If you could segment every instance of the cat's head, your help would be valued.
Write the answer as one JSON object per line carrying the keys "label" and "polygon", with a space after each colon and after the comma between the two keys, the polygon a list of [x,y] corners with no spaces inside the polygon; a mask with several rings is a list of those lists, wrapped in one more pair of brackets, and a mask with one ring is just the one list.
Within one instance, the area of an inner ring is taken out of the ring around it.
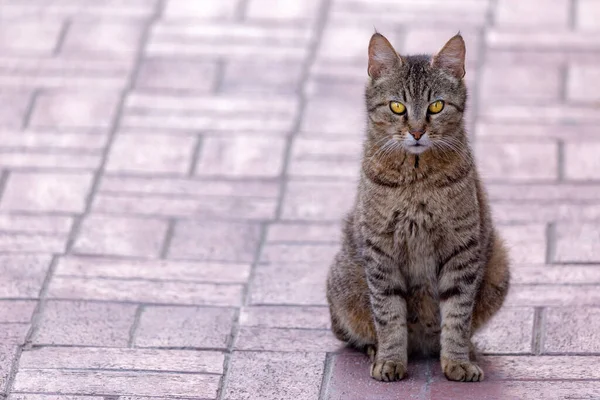
{"label": "cat's head", "polygon": [[427,151],[447,151],[460,150],[459,146],[464,136],[463,119],[467,94],[463,79],[465,72],[465,44],[463,38],[458,34],[450,39],[436,55],[403,56],[398,54],[387,39],[377,32],[372,36],[369,46],[369,56],[368,73],[370,77],[366,92],[367,109],[369,114],[369,136],[375,146],[387,154],[400,150],[413,154],[420,154]]}

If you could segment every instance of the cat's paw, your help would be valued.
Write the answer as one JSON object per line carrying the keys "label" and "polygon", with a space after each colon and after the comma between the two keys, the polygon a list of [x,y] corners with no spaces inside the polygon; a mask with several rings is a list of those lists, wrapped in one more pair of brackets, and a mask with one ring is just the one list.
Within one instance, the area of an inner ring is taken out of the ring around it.
{"label": "cat's paw", "polygon": [[398,361],[388,360],[377,360],[371,364],[371,377],[377,380],[386,382],[395,381],[401,380],[404,376],[406,372],[406,369],[405,365]]}
{"label": "cat's paw", "polygon": [[483,370],[476,364],[470,361],[462,360],[454,360],[442,358],[441,362],[442,370],[447,379],[452,381],[471,382],[475,382],[482,381],[484,378]]}

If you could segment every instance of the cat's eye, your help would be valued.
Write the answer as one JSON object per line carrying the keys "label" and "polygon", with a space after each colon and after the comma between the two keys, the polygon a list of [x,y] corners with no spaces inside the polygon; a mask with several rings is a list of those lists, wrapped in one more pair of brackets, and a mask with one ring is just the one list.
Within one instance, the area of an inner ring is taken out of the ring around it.
{"label": "cat's eye", "polygon": [[428,110],[429,113],[432,114],[436,114],[442,111],[444,107],[444,102],[441,100],[437,100],[429,105]]}
{"label": "cat's eye", "polygon": [[404,114],[406,111],[406,107],[402,103],[394,101],[391,101],[390,104],[390,108],[393,113],[400,115]]}

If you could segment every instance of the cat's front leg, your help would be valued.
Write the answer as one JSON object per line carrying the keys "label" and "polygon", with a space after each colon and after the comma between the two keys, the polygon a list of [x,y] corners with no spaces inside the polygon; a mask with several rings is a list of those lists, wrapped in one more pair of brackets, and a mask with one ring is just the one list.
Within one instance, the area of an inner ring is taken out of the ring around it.
{"label": "cat's front leg", "polygon": [[368,241],[365,252],[366,266],[366,272],[370,293],[371,307],[377,335],[377,350],[371,366],[371,375],[374,379],[382,381],[394,381],[402,379],[406,373],[407,363],[407,351],[408,341],[406,316],[407,311],[406,302],[406,284],[394,259],[374,243]]}
{"label": "cat's front leg", "polygon": [[439,280],[439,290],[440,310],[442,319],[441,342],[441,367],[447,379],[457,381],[476,382],[484,379],[484,373],[478,365],[470,360],[472,316],[477,289],[482,273],[483,264],[478,258],[479,250],[477,240],[473,239],[465,245],[458,246],[443,264],[440,271]]}

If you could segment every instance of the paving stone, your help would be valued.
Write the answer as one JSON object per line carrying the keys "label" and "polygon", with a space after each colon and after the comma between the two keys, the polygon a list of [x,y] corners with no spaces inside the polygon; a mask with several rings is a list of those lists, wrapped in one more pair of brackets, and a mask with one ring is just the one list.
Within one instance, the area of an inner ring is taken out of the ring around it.
{"label": "paving stone", "polygon": [[13,388],[14,392],[41,392],[66,394],[76,392],[82,394],[95,394],[102,389],[102,394],[112,396],[127,395],[170,396],[215,398],[220,380],[220,375],[162,373],[117,371],[87,371],[23,369],[16,374]]}
{"label": "paving stone", "polygon": [[42,233],[54,235],[65,235],[69,233],[73,224],[73,218],[57,215],[52,215],[2,214],[0,217],[0,231],[6,232],[37,233]]}
{"label": "paving stone", "polygon": [[322,263],[323,265],[316,268],[314,263],[307,264],[303,263],[285,264],[276,263],[274,264],[258,265],[255,271],[255,275],[251,289],[251,304],[278,304],[311,305],[326,305],[325,292],[325,286],[328,263]]}
{"label": "paving stone", "polygon": [[240,325],[247,326],[253,326],[267,328],[292,328],[315,329],[330,329],[330,322],[329,311],[327,307],[313,307],[307,306],[303,307],[285,306],[253,306],[242,308],[239,320]]}
{"label": "paving stone", "polygon": [[[224,399],[231,400],[248,400],[258,398],[265,400],[274,400],[284,398],[291,398],[299,400],[313,400],[318,398],[322,377],[325,359],[325,353],[289,353],[233,352],[229,372],[230,377],[224,392]],[[278,376],[274,380],[274,374]]]}
{"label": "paving stone", "polygon": [[465,390],[464,385],[460,385],[454,382],[443,381],[441,380],[431,384],[431,398],[443,400],[452,400],[459,398],[463,400],[498,399],[523,400],[534,400],[542,398],[547,399],[562,399],[571,397],[580,398],[592,398],[597,397],[600,393],[600,385],[595,381],[580,382],[566,381],[508,381],[502,382],[486,381],[482,382],[477,385],[472,385],[469,390]]}
{"label": "paving stone", "polygon": [[544,265],[540,266],[520,265],[512,269],[511,274],[511,282],[514,284],[527,284],[531,285],[536,284],[573,285],[582,285],[591,284],[596,285],[600,284],[600,268],[596,265],[573,265],[565,264],[563,265]]}
{"label": "paving stone", "polygon": [[200,351],[178,350],[111,348],[76,347],[45,347],[32,349],[23,352],[20,359],[19,365],[21,369],[81,369],[114,370],[160,371],[219,374],[223,372],[224,355],[220,352],[210,351]]}
{"label": "paving stone", "polygon": [[56,276],[49,285],[48,298],[69,299],[81,299],[101,301],[138,302],[153,304],[211,305],[220,306],[240,306],[244,286],[232,284],[196,283],[183,282],[134,280],[79,278]]}
{"label": "paving stone", "polygon": [[120,304],[61,301],[47,301],[32,340],[35,344],[54,345],[73,345],[119,347],[127,346],[130,329],[134,321],[136,306]]}
{"label": "paving stone", "polygon": [[506,301],[506,306],[596,306],[600,300],[599,289],[600,285],[560,285],[534,284],[532,285],[523,285],[513,286],[509,292]]}
{"label": "paving stone", "polygon": [[7,253],[64,253],[68,239],[67,235],[58,236],[43,234],[17,233],[0,233],[0,251]]}
{"label": "paving stone", "polygon": [[156,280],[193,282],[232,283],[245,283],[249,277],[251,267],[250,263],[241,264],[237,263],[190,262],[180,261],[112,259],[89,257],[66,256],[59,259],[55,272],[55,276],[63,276],[93,278]]}
{"label": "paving stone", "polygon": [[360,158],[362,151],[362,143],[358,140],[328,140],[308,138],[299,138],[294,141],[290,163],[290,171],[292,176],[333,177],[353,178],[357,180],[360,169]]}
{"label": "paving stone", "polygon": [[81,254],[92,254],[132,256],[138,256],[151,258],[159,255],[167,229],[166,221],[147,219],[123,218],[95,215],[86,218],[83,222],[73,248],[74,252]]}
{"label": "paving stone", "polygon": [[547,28],[551,27],[559,31],[567,28],[569,21],[570,2],[567,0],[556,0],[550,8],[547,3],[541,0],[530,0],[526,1],[510,0],[499,0],[496,7],[495,20],[495,25],[501,27],[528,28]]}
{"label": "paving stone", "polygon": [[547,226],[543,224],[535,224],[531,225],[498,225],[497,228],[500,236],[505,242],[511,261],[517,263],[536,263],[540,264],[546,262],[547,247],[546,238]]}
{"label": "paving stone", "polygon": [[489,47],[496,49],[526,50],[531,50],[562,53],[567,48],[569,52],[580,51],[593,51],[598,49],[600,41],[595,35],[590,35],[585,32],[579,31],[549,30],[520,30],[515,31],[505,30],[489,30],[486,37],[486,41]]}
{"label": "paving stone", "polygon": [[534,356],[530,357],[524,356],[487,356],[482,359],[481,365],[485,372],[486,380],[575,380],[598,379],[599,374],[593,366],[595,363],[599,362],[598,357],[590,356],[542,356],[544,357]]}
{"label": "paving stone", "polygon": [[302,64],[285,60],[272,60],[258,61],[250,59],[230,60],[224,66],[222,81],[219,86],[219,91],[227,93],[237,93],[244,92],[293,94],[300,90],[302,68]]}
{"label": "paving stone", "polygon": [[24,124],[24,120],[32,97],[29,92],[20,90],[19,91],[2,89],[0,92],[0,127],[19,128]]}
{"label": "paving stone", "polygon": [[534,309],[523,307],[504,307],[475,335],[474,340],[479,351],[486,353],[491,353],[495,354],[504,353],[532,353],[531,345],[534,320]]}
{"label": "paving stone", "polygon": [[58,43],[63,26],[62,22],[49,20],[21,19],[23,20],[3,21],[0,27],[0,51],[3,54],[9,54],[14,53],[28,55],[51,55],[54,51]]}
{"label": "paving stone", "polygon": [[114,92],[106,91],[73,91],[57,90],[42,93],[37,96],[31,120],[31,125],[37,127],[90,127],[107,128],[111,126],[115,116],[117,104],[119,103],[119,94]]}
{"label": "paving stone", "polygon": [[598,30],[597,20],[600,15],[600,9],[596,1],[592,0],[578,0],[576,4],[576,14],[575,19],[577,24],[577,28],[587,31],[591,31]]}
{"label": "paving stone", "polygon": [[566,93],[567,100],[578,102],[596,102],[600,101],[600,95],[597,93],[598,87],[596,83],[600,77],[600,68],[588,65],[573,65],[568,69]]}
{"label": "paving stone", "polygon": [[193,137],[158,135],[118,135],[111,147],[106,169],[111,172],[126,173],[142,173],[151,174],[164,173],[185,174],[189,171],[195,146],[198,139]]}
{"label": "paving stone", "polygon": [[556,242],[554,252],[554,261],[561,262],[596,262],[600,261],[600,230],[596,224],[556,224],[555,231]]}
{"label": "paving stone", "polygon": [[332,97],[328,98],[320,98],[309,101],[304,112],[301,127],[302,132],[314,132],[323,135],[331,134],[338,135],[344,135],[348,137],[357,139],[363,135],[366,121],[364,114],[364,105],[361,99],[357,100],[351,99],[345,99],[344,110],[344,117],[340,118],[340,110],[330,105],[339,103],[338,99]]}
{"label": "paving stone", "polygon": [[407,377],[397,384],[393,384],[377,381],[370,377],[369,371],[371,363],[367,357],[358,353],[335,354],[331,362],[331,376],[327,390],[325,399],[332,400],[374,400],[408,398],[422,398],[423,393],[427,393],[427,377],[430,373],[430,367],[428,362],[423,360],[408,362]]}
{"label": "paving stone", "polygon": [[558,179],[558,151],[555,143],[542,143],[535,141],[519,143],[502,141],[484,142],[479,140],[475,146],[478,164],[482,175],[485,179],[521,181],[533,180],[537,181]]}
{"label": "paving stone", "polygon": [[517,223],[541,223],[561,221],[583,222],[600,218],[600,206],[594,203],[560,202],[528,202],[497,202],[491,204],[493,215],[498,222]]}
{"label": "paving stone", "polygon": [[0,323],[4,324],[7,323],[29,323],[37,305],[37,301],[21,300],[2,300],[0,303]]}
{"label": "paving stone", "polygon": [[168,19],[232,19],[236,12],[236,10],[239,5],[239,0],[227,0],[198,2],[194,0],[167,0],[163,13],[164,17]]}
{"label": "paving stone", "polygon": [[87,19],[77,19],[70,24],[68,31],[61,48],[61,53],[82,54],[88,56],[101,55],[113,57],[120,54],[129,55],[137,51],[143,32],[143,26],[133,21],[125,22],[115,22],[107,20]]}
{"label": "paving stone", "polygon": [[490,65],[483,69],[482,85],[480,91],[481,101],[506,100],[532,101],[537,100],[549,101],[559,99],[562,82],[561,72],[559,67],[552,69],[547,66],[529,66],[509,65]]}
{"label": "paving stone", "polygon": [[266,240],[267,243],[315,242],[339,242],[341,238],[341,229],[340,224],[332,223],[276,223],[269,225]]}
{"label": "paving stone", "polygon": [[566,179],[579,181],[594,180],[600,179],[600,162],[597,155],[600,150],[600,142],[567,142],[564,148],[564,174]]}
{"label": "paving stone", "polygon": [[142,313],[139,325],[136,332],[135,343],[136,347],[159,347],[214,348],[226,349],[229,341],[233,324],[234,314],[234,309],[198,307],[194,308],[180,307],[146,307]]}
{"label": "paving stone", "polygon": [[0,297],[5,298],[36,298],[38,297],[51,262],[51,257],[46,255],[21,255],[17,254],[11,255],[0,255],[0,276],[3,276],[0,280]]}
{"label": "paving stone", "polygon": [[158,217],[184,217],[214,219],[220,219],[225,218],[254,220],[261,221],[274,218],[277,206],[277,198],[251,198],[241,194],[226,197],[220,196],[170,197],[158,195],[146,195],[142,197],[140,194],[108,193],[100,193],[94,197],[93,210],[100,213],[123,214]]}
{"label": "paving stone", "polygon": [[570,308],[550,308],[545,311],[545,318],[543,351],[546,353],[598,353],[600,350],[598,330],[591,321],[597,321],[600,316],[600,309],[593,307],[574,307]]}
{"label": "paving stone", "polygon": [[[204,92],[210,92],[215,85],[219,68],[217,62],[201,62],[182,59],[158,58],[153,57],[142,61],[137,77],[136,87],[141,89],[162,90],[182,90]],[[176,1],[179,3],[185,3],[181,1]]]}
{"label": "paving stone", "polygon": [[328,330],[299,329],[248,327],[242,326],[239,331],[234,345],[235,349],[241,350],[282,351],[329,352],[336,351],[344,345],[334,337],[332,333]]}
{"label": "paving stone", "polygon": [[284,140],[279,138],[262,138],[250,136],[237,136],[232,138],[210,137],[204,138],[199,161],[196,168],[196,174],[201,175],[274,177],[279,175],[282,169],[285,144]]}
{"label": "paving stone", "polygon": [[355,182],[313,182],[299,181],[291,180],[288,185],[284,200],[283,212],[283,219],[287,220],[334,221],[340,221],[345,214],[349,212],[354,201],[356,188]]}
{"label": "paving stone", "polygon": [[275,0],[250,0],[247,6],[246,15],[248,19],[275,19],[281,21],[300,19],[309,19],[316,18],[320,2],[320,0],[309,0],[301,2],[282,2]]}
{"label": "paving stone", "polygon": [[12,211],[33,211],[42,212],[46,211],[78,213],[84,211],[87,198],[92,182],[92,173],[71,173],[67,174],[47,173],[12,172],[9,176],[0,205],[0,209]]}
{"label": "paving stone", "polygon": [[168,257],[174,258],[223,261],[252,262],[259,242],[261,227],[255,224],[228,222],[207,222],[181,221],[176,224]]}
{"label": "paving stone", "polygon": [[579,140],[594,140],[596,136],[593,125],[583,123],[574,125],[554,124],[550,125],[541,123],[531,123],[525,124],[521,122],[500,121],[494,122],[485,121],[476,123],[475,132],[478,137],[499,137],[510,138],[517,137],[521,138],[525,137],[545,139],[562,139],[575,137]]}
{"label": "paving stone", "polygon": [[323,262],[328,263],[332,261],[340,246],[337,244],[332,245],[326,244],[294,245],[286,244],[269,244],[264,247],[261,256],[261,262],[272,263],[319,263]]}

